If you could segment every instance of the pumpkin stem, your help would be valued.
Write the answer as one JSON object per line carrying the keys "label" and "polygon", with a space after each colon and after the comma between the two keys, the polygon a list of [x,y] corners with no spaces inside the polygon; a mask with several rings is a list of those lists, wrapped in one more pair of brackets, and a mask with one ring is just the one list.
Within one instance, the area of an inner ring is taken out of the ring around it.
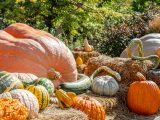
{"label": "pumpkin stem", "polygon": [[138,61],[150,60],[154,62],[154,65],[152,69],[156,69],[159,65],[160,61],[159,57],[156,55],[151,55],[144,57],[132,56],[132,60],[140,60]]}
{"label": "pumpkin stem", "polygon": [[139,39],[135,39],[131,40],[131,41],[127,48],[126,47],[128,57],[131,58],[132,56],[131,49],[134,44],[137,44],[138,46],[138,52],[140,57],[141,57],[145,56],[143,54],[143,45],[141,40]]}
{"label": "pumpkin stem", "polygon": [[90,100],[90,97],[86,95],[82,96],[84,98],[82,99],[89,100]]}
{"label": "pumpkin stem", "polygon": [[142,73],[138,72],[137,71],[136,77],[137,81],[146,81],[146,79],[144,75]]}
{"label": "pumpkin stem", "polygon": [[106,66],[102,66],[100,67],[96,70],[94,72],[91,76],[92,77],[90,77],[92,81],[94,77],[98,74],[103,71],[107,72],[108,74],[112,76],[119,81],[121,81],[121,77],[119,73],[115,71],[114,71],[110,68]]}
{"label": "pumpkin stem", "polygon": [[56,71],[55,70],[54,68],[50,68],[48,71],[47,75],[49,79],[53,80],[57,80],[61,78],[62,77],[60,73]]}

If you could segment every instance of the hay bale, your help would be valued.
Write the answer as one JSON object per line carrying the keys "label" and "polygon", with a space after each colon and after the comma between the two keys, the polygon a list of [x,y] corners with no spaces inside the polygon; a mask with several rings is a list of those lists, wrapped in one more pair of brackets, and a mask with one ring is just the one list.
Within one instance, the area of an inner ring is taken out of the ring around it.
{"label": "hay bale", "polygon": [[112,70],[116,71],[120,74],[122,78],[122,82],[125,81],[134,81],[136,73],[139,72],[140,72],[144,75],[146,76],[147,72],[152,68],[153,64],[151,61],[147,60],[143,62],[138,61],[134,61],[129,58],[122,58],[116,57],[118,58],[112,58],[107,56],[101,55],[102,56],[94,57],[89,59],[86,68],[85,66],[85,70],[84,73],[89,76],[99,67],[102,66],[107,66],[111,68]]}
{"label": "hay bale", "polygon": [[34,119],[31,120],[88,120],[87,115],[84,113],[78,110],[72,108],[66,109],[63,110],[59,108],[54,104],[51,105],[45,109],[46,110],[40,112],[38,116],[38,118]]}
{"label": "hay bale", "polygon": [[84,72],[86,65],[87,64],[83,64],[81,65],[77,65],[78,74],[79,73],[84,73]]}
{"label": "hay bale", "polygon": [[90,52],[80,51],[72,51],[73,54],[75,59],[79,56],[77,55],[80,55],[85,65],[86,62],[87,64],[88,59],[94,57],[96,57],[100,55],[101,54],[95,51]]}

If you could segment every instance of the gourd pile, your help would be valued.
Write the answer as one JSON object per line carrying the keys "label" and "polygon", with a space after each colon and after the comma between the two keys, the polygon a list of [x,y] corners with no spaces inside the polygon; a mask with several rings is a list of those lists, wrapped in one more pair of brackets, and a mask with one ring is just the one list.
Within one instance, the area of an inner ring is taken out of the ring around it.
{"label": "gourd pile", "polygon": [[[107,117],[106,112],[108,108],[104,108],[103,103],[86,93],[91,93],[96,95],[110,98],[111,97],[116,97],[118,92],[121,92],[122,86],[121,87],[122,82],[128,90],[124,92],[125,96],[126,105],[131,112],[142,115],[152,115],[158,112],[160,105],[160,90],[158,86],[154,81],[147,80],[145,76],[150,69],[156,69],[159,65],[159,57],[155,54],[146,54],[149,56],[143,56],[143,43],[138,39],[134,39],[125,50],[129,58],[115,58],[105,57],[102,63],[107,61],[108,59],[112,59],[112,62],[101,64],[90,64],[91,58],[88,61],[84,67],[84,71],[81,71],[81,74],[77,72],[77,66],[83,64],[83,59],[80,55],[75,60],[70,50],[59,40],[50,34],[43,31],[37,30],[27,25],[20,23],[14,23],[0,32],[0,98],[0,119],[9,120],[15,120],[17,119],[22,120],[38,118],[40,112],[45,110],[49,105],[54,104],[59,107],[55,109],[69,110],[70,109],[76,109],[81,111],[87,115],[88,119],[93,120],[105,120]],[[79,51],[84,50],[87,52],[93,52],[94,50],[93,46],[89,45],[86,38],[84,41],[84,48],[77,48]],[[138,56],[132,55],[131,49],[134,43],[138,44]],[[141,68],[134,71],[135,63],[138,63],[136,67]],[[125,63],[132,68],[126,70]],[[159,47],[155,53],[158,53]]]}

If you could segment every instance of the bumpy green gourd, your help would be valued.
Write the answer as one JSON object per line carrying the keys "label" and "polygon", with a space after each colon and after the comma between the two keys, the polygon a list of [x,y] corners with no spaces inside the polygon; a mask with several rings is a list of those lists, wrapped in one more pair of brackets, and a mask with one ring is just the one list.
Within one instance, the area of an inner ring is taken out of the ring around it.
{"label": "bumpy green gourd", "polygon": [[154,65],[152,69],[156,69],[159,65],[160,61],[160,58],[156,55],[151,55],[144,57],[132,56],[132,60],[138,60],[142,61],[146,60],[150,60],[154,62]]}
{"label": "bumpy green gourd", "polygon": [[121,81],[121,76],[118,74],[120,73],[118,73],[115,71],[114,71],[110,68],[106,66],[102,66],[100,67],[96,70],[94,72],[91,76],[92,77],[90,77],[92,81],[96,75],[103,71],[107,72],[107,74],[108,74],[116,79],[116,80]]}
{"label": "bumpy green gourd", "polygon": [[131,40],[131,41],[127,48],[126,47],[128,57],[131,58],[132,56],[132,54],[131,49],[134,44],[137,44],[138,46],[138,52],[140,57],[141,57],[145,56],[143,54],[143,45],[141,40],[139,39],[135,39]]}
{"label": "bumpy green gourd", "polygon": [[[127,53],[129,58],[132,58],[132,60],[139,60],[143,62],[145,60],[150,60],[154,62],[155,64],[153,68],[151,69],[156,69],[159,65],[160,60],[158,56],[157,55],[153,55],[145,56],[144,58],[143,49],[143,45],[141,40],[139,39],[135,39],[131,40],[131,41],[129,45],[126,49],[127,49]],[[138,46],[138,50],[139,56],[136,56],[132,55],[131,49],[134,44],[137,44]]]}

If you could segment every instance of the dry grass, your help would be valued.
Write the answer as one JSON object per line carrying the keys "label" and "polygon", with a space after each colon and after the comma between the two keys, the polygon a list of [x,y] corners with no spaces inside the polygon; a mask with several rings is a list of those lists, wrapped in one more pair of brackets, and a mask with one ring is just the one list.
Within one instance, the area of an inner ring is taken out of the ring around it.
{"label": "dry grass", "polygon": [[46,110],[40,112],[38,116],[38,118],[32,120],[88,120],[87,116],[86,114],[82,112],[72,108],[68,109],[65,109],[63,110],[57,107],[57,105],[53,104],[49,106],[45,109]]}
{"label": "dry grass", "polygon": [[[128,109],[126,99],[128,88],[129,85],[120,83],[120,85],[119,83],[120,89],[115,96],[111,97],[107,96],[101,96],[94,94],[91,92],[90,91],[86,93],[80,95],[87,95],[94,98],[100,102],[105,108],[106,112],[106,120],[156,120],[160,120],[160,119],[158,119],[158,116],[160,116],[160,111],[157,113],[153,115],[149,116],[144,116],[136,114],[132,112]],[[71,109],[67,109],[63,110],[57,107],[56,105],[52,104],[43,111],[42,110],[39,114],[39,117],[36,119],[32,119],[35,120],[88,120],[87,116],[83,113],[80,111],[76,110],[72,108]]]}
{"label": "dry grass", "polygon": [[129,84],[130,82],[135,80],[135,76],[137,72],[141,72],[144,76],[145,75],[147,74],[148,70],[152,68],[153,64],[151,61],[144,61],[143,63],[139,61],[134,61],[129,58],[111,58],[107,56],[103,56],[105,55],[101,56],[90,58],[85,69],[85,74],[90,76],[98,67],[103,66],[107,66],[111,68],[112,70],[116,71],[120,74],[122,78],[122,82],[127,81],[128,81]]}

